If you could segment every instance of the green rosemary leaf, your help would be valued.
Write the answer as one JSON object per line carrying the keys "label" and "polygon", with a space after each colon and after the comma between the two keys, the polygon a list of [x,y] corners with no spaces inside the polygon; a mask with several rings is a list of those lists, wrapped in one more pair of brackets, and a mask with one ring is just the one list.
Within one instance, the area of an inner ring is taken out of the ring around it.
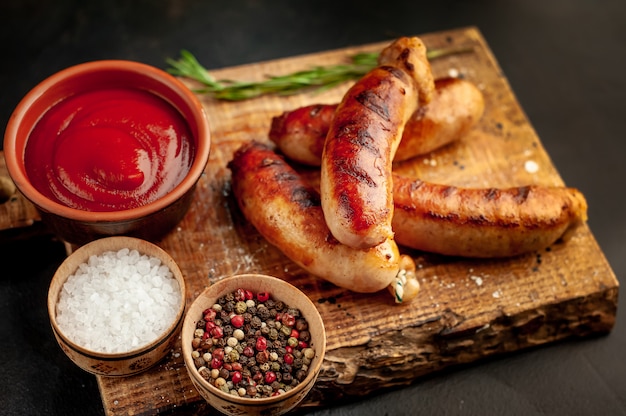
{"label": "green rosemary leaf", "polygon": [[[313,89],[319,92],[329,89],[344,82],[359,79],[377,65],[378,53],[358,53],[350,57],[351,64],[342,64],[327,66],[320,66],[279,76],[270,76],[260,82],[225,80],[217,80],[212,77],[206,68],[201,65],[192,53],[183,49],[178,60],[168,59],[167,63],[171,66],[166,70],[173,75],[194,80],[202,84],[203,88],[197,89],[196,93],[207,94],[218,100],[239,101],[270,94],[285,95],[290,95]],[[427,52],[428,59],[435,59],[454,54],[470,52],[472,48],[452,48],[434,49]]]}

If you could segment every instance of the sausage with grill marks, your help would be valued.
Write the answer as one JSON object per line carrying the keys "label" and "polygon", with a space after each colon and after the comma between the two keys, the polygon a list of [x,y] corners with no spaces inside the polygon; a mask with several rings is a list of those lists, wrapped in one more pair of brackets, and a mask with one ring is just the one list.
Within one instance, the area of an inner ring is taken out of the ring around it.
{"label": "sausage with grill marks", "polygon": [[[401,139],[393,161],[398,162],[431,152],[465,136],[481,117],[484,111],[484,98],[481,91],[470,81],[458,78],[443,78],[435,80],[435,90],[431,102],[417,109],[406,123]],[[285,112],[272,118],[269,137],[290,160],[310,166],[319,166],[326,137],[338,104],[313,104]]]}
{"label": "sausage with grill marks", "polygon": [[434,89],[434,83],[424,44],[416,37],[398,39],[380,53],[379,66],[356,82],[344,96],[336,111],[329,129],[322,154],[320,187],[321,203],[326,222],[333,236],[343,244],[357,248],[370,248],[394,237],[391,223],[393,212],[392,185],[392,162],[403,133],[404,126],[418,106],[430,102]]}
{"label": "sausage with grill marks", "polygon": [[[397,300],[409,300],[417,294],[418,284],[414,274],[415,264],[411,258],[400,254],[395,242],[389,239],[374,247],[366,249],[357,249],[340,244],[331,234],[326,224],[320,204],[319,193],[276,153],[266,145],[256,142],[241,145],[228,165],[232,173],[232,191],[243,214],[267,241],[278,248],[289,258],[305,270],[338,286],[357,292],[366,293],[375,292],[391,286]],[[399,292],[395,289],[399,281],[403,287]]]}
{"label": "sausage with grill marks", "polygon": [[546,248],[563,236],[570,230],[587,219],[587,203],[582,193],[576,189],[564,187],[530,186],[514,187],[503,189],[476,189],[434,184],[394,175],[394,210],[393,224],[396,242],[400,245],[430,252],[454,256],[485,258],[509,257]]}

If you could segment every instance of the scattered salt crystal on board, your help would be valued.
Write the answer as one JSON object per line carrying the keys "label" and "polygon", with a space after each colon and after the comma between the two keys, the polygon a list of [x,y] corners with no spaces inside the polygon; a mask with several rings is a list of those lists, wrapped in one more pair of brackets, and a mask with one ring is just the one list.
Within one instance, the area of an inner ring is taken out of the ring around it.
{"label": "scattered salt crystal on board", "polygon": [[146,345],[158,338],[175,320],[182,296],[180,288],[170,269],[157,258],[142,254],[135,250],[125,249],[115,252],[109,251],[99,255],[93,255],[77,268],[76,272],[68,278],[60,293],[56,311],[58,325],[65,335],[79,345],[94,351],[108,353],[118,353],[136,349]]}
{"label": "scattered salt crystal on board", "polygon": [[531,160],[529,160],[525,162],[524,167],[527,172],[532,173],[537,173],[539,169],[539,165],[535,161]]}

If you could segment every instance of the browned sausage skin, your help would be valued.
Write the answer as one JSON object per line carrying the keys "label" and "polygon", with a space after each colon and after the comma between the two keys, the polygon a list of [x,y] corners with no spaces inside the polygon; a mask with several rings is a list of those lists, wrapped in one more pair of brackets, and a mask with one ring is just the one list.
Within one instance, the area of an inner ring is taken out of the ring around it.
{"label": "browned sausage skin", "polygon": [[397,150],[394,161],[402,161],[431,152],[463,137],[475,126],[482,116],[484,109],[484,98],[482,93],[474,84],[469,81],[457,78],[442,78],[435,82],[436,89],[431,102],[417,109],[405,126],[402,139]]}
{"label": "browned sausage skin", "polygon": [[[417,109],[406,123],[401,140],[394,158],[394,162],[402,161],[431,152],[466,135],[481,117],[484,111],[484,99],[482,93],[472,82],[458,78],[442,78],[435,80],[435,92],[430,103]],[[278,116],[273,117],[269,133],[269,137],[288,158],[296,162],[312,166],[319,166],[324,144],[337,104],[313,104],[285,112]]]}
{"label": "browned sausage skin", "polygon": [[273,117],[269,133],[269,137],[277,146],[290,160],[303,164],[313,166],[319,166],[327,133],[338,104],[314,104],[285,112],[278,116]]}
{"label": "browned sausage skin", "polygon": [[336,111],[331,123],[322,154],[320,183],[321,203],[325,219],[333,236],[343,244],[357,248],[372,247],[394,237],[391,225],[393,209],[391,174],[393,158],[400,142],[405,124],[416,109],[419,102],[426,103],[432,99],[434,83],[426,55],[426,48],[418,38],[400,38],[381,52],[378,66],[356,82],[344,96]]}
{"label": "browned sausage skin", "polygon": [[315,275],[342,287],[356,292],[369,293],[393,286],[394,295],[398,301],[397,282],[403,283],[398,300],[409,300],[417,294],[418,284],[414,274],[415,266],[410,257],[400,255],[394,240],[388,240],[370,249],[356,249],[343,245],[333,238],[326,224],[320,204],[319,193],[276,153],[266,145],[254,141],[240,146],[227,166],[232,170],[232,191],[243,214],[270,243],[278,248],[289,258],[304,269]]}
{"label": "browned sausage skin", "polygon": [[486,258],[509,257],[546,248],[564,235],[568,229],[587,220],[587,204],[583,195],[576,189],[563,187],[527,186],[504,189],[473,189],[434,184],[394,175],[394,199],[395,209],[393,223],[397,244],[429,252],[455,256]]}

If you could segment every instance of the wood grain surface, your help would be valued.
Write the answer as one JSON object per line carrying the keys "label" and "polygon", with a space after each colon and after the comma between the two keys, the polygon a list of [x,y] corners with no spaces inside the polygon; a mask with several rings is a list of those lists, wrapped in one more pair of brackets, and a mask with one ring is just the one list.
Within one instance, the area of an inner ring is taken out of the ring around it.
{"label": "wood grain surface", "polygon": [[[579,227],[567,241],[560,241],[545,250],[514,258],[497,260],[476,260],[451,258],[404,250],[417,261],[421,292],[412,303],[396,305],[387,291],[372,295],[351,293],[306,273],[264,240],[240,213],[230,191],[230,172],[226,166],[234,151],[243,143],[253,139],[269,143],[268,133],[271,117],[307,104],[339,102],[348,84],[320,93],[305,93],[287,97],[267,97],[236,103],[218,102],[201,95],[210,120],[213,144],[205,175],[200,180],[190,211],[179,225],[158,244],[172,255],[182,270],[187,283],[187,299],[190,303],[207,285],[237,273],[265,273],[285,279],[303,290],[315,303],[324,319],[328,336],[327,354],[319,379],[303,406],[329,406],[341,397],[357,398],[393,386],[405,385],[435,371],[576,336],[608,333],[614,325],[619,285],[588,226]],[[459,142],[396,166],[398,172],[434,182],[475,187],[494,187],[533,184],[562,185],[562,180],[525,115],[491,51],[477,28],[471,27],[420,36],[430,49],[451,46],[471,46],[473,52],[432,60],[435,77],[457,75],[473,81],[485,95],[485,113],[479,124]],[[187,377],[179,344],[163,362],[147,372],[128,378],[97,377],[106,414],[153,414],[172,411],[178,414],[192,413],[207,407]],[[211,71],[216,78],[259,80],[268,75],[278,75],[315,66],[345,62],[350,55],[362,51],[378,51],[389,42],[381,43]],[[0,230],[28,228],[39,221],[36,212],[18,195],[0,206]],[[185,80],[192,89],[198,85]],[[6,174],[3,162],[0,175]]]}

